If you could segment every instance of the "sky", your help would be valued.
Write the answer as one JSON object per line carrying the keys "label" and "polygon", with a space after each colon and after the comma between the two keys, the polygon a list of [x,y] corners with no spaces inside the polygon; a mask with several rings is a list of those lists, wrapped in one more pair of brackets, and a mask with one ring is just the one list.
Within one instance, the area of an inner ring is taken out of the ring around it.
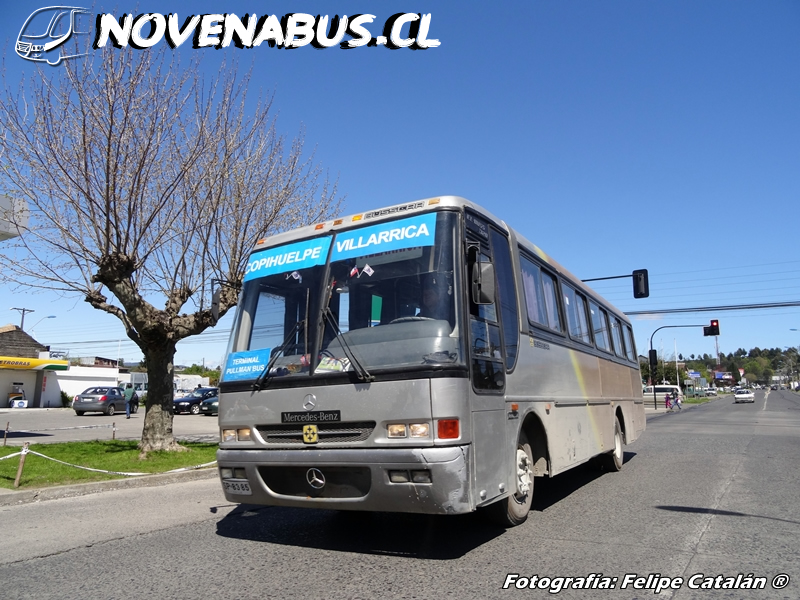
{"label": "sky", "polygon": [[[365,47],[343,50],[338,47],[192,49],[188,43],[173,51],[200,58],[204,72],[216,73],[221,60],[237,59],[242,67],[251,67],[250,91],[273,95],[279,130],[291,139],[303,129],[308,150],[339,182],[346,214],[446,194],[460,195],[485,207],[582,279],[630,274],[635,269],[649,270],[650,298],[634,300],[630,278],[589,284],[624,312],[791,302],[800,302],[800,254],[797,247],[800,201],[800,3],[793,1],[686,0],[510,1],[496,4],[443,1],[274,1],[270,3],[160,0],[148,2],[83,4],[94,13],[177,13],[181,21],[190,14],[231,13],[340,15],[375,14],[368,28],[376,37],[389,17],[402,11],[431,15],[428,38],[441,44],[424,50]],[[638,353],[645,355],[651,344],[667,356],[723,352],[800,345],[800,306],[751,310],[727,310],[631,316]],[[92,308],[81,299],[0,288],[0,324],[20,324],[22,314],[8,307],[32,309],[25,317],[25,329],[40,342],[75,356],[142,358],[115,318]],[[175,364],[222,365],[232,318],[229,314],[212,330],[179,343]],[[52,4],[5,3],[0,31],[7,82],[36,71],[12,49],[20,28],[32,10]],[[712,318],[720,321],[720,337],[703,337],[702,329]]]}

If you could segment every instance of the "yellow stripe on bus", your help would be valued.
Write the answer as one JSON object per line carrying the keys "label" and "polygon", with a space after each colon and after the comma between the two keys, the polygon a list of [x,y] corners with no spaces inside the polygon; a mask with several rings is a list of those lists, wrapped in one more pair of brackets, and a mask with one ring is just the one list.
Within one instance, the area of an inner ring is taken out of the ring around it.
{"label": "yellow stripe on bus", "polygon": [[573,368],[580,388],[583,399],[587,401],[587,412],[592,430],[599,447],[604,448],[601,430],[595,419],[594,413],[589,402],[589,398],[580,365],[578,361],[579,358],[578,353],[571,349],[568,350]]}

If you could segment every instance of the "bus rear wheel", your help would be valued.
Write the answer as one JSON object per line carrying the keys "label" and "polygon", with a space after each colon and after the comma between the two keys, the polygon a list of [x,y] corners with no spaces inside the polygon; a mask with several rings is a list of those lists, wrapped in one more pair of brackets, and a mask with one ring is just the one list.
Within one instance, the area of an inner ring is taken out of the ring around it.
{"label": "bus rear wheel", "polygon": [[512,527],[524,523],[532,506],[534,484],[533,461],[531,446],[525,433],[521,431],[515,454],[515,486],[508,497],[485,507],[485,511],[490,520],[504,527]]}

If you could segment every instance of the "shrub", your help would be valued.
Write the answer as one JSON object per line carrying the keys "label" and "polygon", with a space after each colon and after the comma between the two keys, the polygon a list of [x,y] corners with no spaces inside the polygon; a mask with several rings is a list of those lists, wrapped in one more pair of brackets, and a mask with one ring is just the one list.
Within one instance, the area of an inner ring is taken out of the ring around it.
{"label": "shrub", "polygon": [[66,408],[70,407],[73,399],[73,397],[68,395],[66,392],[62,390],[60,394],[61,398],[62,406]]}

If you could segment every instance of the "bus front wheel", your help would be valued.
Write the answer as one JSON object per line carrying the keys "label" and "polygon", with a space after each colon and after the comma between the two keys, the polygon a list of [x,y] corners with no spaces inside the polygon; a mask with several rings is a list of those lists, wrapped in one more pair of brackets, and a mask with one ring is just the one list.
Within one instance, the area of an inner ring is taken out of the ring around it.
{"label": "bus front wheel", "polygon": [[614,449],[609,453],[602,456],[602,461],[601,465],[604,470],[612,472],[617,472],[622,469],[624,457],[623,448],[623,439],[622,430],[618,416],[615,419],[614,444]]}
{"label": "bus front wheel", "polygon": [[515,454],[515,472],[514,487],[508,497],[489,505],[485,509],[487,516],[496,523],[504,527],[512,527],[522,524],[527,518],[532,505],[534,482],[532,453],[530,444],[524,430],[520,435]]}

